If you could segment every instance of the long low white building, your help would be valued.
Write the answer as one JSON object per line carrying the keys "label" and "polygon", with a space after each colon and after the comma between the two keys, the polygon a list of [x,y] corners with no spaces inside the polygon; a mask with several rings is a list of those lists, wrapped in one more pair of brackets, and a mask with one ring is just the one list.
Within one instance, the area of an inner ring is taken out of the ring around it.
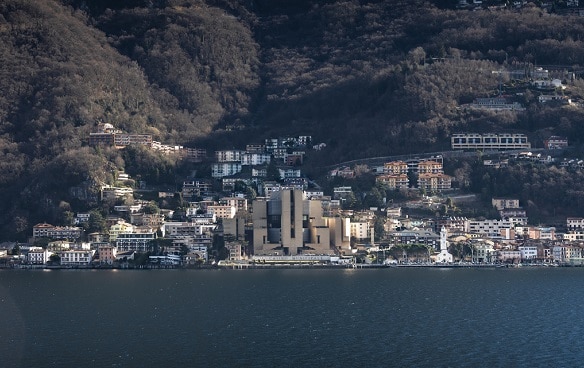
{"label": "long low white building", "polygon": [[522,134],[487,134],[465,133],[460,134],[453,134],[451,137],[451,145],[452,149],[474,149],[497,150],[523,149],[527,149],[531,148],[531,144],[529,143],[526,135]]}

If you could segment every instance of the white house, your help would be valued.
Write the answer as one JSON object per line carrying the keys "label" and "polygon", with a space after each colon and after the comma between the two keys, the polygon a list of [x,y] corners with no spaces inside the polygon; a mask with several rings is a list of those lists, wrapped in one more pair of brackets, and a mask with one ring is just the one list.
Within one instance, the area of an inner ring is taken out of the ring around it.
{"label": "white house", "polygon": [[58,254],[61,258],[61,265],[81,266],[88,265],[92,262],[95,250],[71,250],[67,251],[63,251]]}
{"label": "white house", "polygon": [[529,260],[536,259],[537,257],[537,246],[519,246],[518,249],[520,253],[521,257],[521,260]]}
{"label": "white house", "polygon": [[34,249],[30,249],[27,255],[26,261],[30,264],[46,264],[53,253],[46,249],[40,248],[36,248]]}

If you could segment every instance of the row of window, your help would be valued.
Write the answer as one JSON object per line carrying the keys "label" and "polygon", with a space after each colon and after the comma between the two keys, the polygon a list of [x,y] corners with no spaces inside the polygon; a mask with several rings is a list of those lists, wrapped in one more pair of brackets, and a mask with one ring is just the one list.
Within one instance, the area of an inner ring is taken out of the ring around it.
{"label": "row of window", "polygon": [[458,137],[453,138],[453,143],[458,144],[486,144],[490,143],[495,144],[514,144],[512,143],[521,144],[527,144],[527,138],[523,137],[508,138],[506,137],[476,137],[470,138]]}

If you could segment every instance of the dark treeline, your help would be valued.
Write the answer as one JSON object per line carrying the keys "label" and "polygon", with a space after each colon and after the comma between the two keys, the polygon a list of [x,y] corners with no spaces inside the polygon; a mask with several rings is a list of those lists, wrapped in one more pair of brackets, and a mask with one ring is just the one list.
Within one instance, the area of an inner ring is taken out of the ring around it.
{"label": "dark treeline", "polygon": [[[526,89],[518,101],[528,106],[525,113],[478,112],[459,108],[477,97],[496,96],[500,82],[509,82],[508,77],[492,73],[505,68],[556,64],[577,72],[584,57],[584,18],[545,12],[531,3],[519,10],[455,10],[450,1],[382,1],[152,0],[113,1],[93,0],[6,0],[0,3],[0,164],[2,171],[0,182],[0,222],[6,238],[27,235],[32,224],[41,221],[57,222],[63,211],[89,209],[91,204],[75,199],[71,194],[76,188],[112,182],[114,170],[124,170],[151,183],[170,184],[180,182],[173,172],[187,173],[192,168],[169,158],[156,158],[152,153],[88,148],[85,139],[99,122],[108,122],[125,132],[153,134],[155,140],[192,146],[242,148],[245,143],[257,143],[269,136],[310,133],[317,142],[327,142],[327,153],[313,155],[307,163],[328,164],[354,158],[448,149],[448,135],[461,131],[522,131],[539,140],[550,134],[567,135],[574,144],[584,141],[581,110],[559,105],[538,105],[537,91]],[[577,101],[584,100],[584,84],[581,79],[562,78],[568,87],[563,93]]]}

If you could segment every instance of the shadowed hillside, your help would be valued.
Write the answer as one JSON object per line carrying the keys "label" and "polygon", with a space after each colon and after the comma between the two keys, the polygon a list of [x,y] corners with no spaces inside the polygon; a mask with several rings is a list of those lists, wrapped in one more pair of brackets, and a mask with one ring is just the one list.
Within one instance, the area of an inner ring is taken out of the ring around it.
{"label": "shadowed hillside", "polygon": [[[161,183],[176,183],[189,169],[174,159],[141,152],[89,148],[86,139],[99,122],[108,122],[126,133],[150,133],[155,140],[213,149],[226,146],[240,148],[246,143],[260,143],[264,137],[293,134],[311,134],[315,141],[327,143],[328,151],[313,157],[313,163],[329,164],[355,158],[447,149],[451,132],[521,131],[538,138],[543,131],[568,136],[572,142],[583,142],[582,109],[555,104],[544,105],[537,102],[538,91],[523,87],[521,94],[508,76],[493,72],[548,64],[568,88],[561,93],[575,101],[584,101],[584,90],[579,63],[584,59],[584,18],[543,10],[532,3],[520,9],[487,8],[504,2],[487,0],[481,11],[455,10],[453,2],[395,1],[138,0],[128,1],[64,0],[4,0],[0,5],[0,111],[1,221],[8,236],[23,235],[37,221],[59,221],[69,211],[86,207],[71,196],[71,187],[113,182],[112,171],[123,169]],[[502,84],[512,98],[527,108],[521,113],[479,111],[460,108],[478,97],[496,97]]]}

